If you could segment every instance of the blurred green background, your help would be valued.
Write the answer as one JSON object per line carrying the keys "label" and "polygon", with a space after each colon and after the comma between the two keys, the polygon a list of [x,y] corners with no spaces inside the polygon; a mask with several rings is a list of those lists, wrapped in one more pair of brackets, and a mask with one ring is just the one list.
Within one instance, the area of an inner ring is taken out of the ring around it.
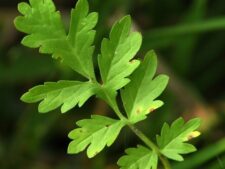
{"label": "blurred green background", "polygon": [[[200,151],[184,157],[186,161],[179,163],[172,163],[173,169],[225,169],[225,39],[225,0],[219,0],[115,0],[89,0],[91,10],[99,12],[100,17],[97,27],[95,62],[100,43],[102,38],[107,36],[113,22],[124,15],[129,14],[133,17],[133,28],[143,33],[143,45],[137,57],[142,58],[145,52],[150,49],[155,49],[158,55],[159,63],[158,73],[168,74],[170,78],[170,83],[161,98],[166,103],[163,107],[149,115],[148,119],[138,125],[148,136],[155,140],[155,134],[159,132],[160,128],[165,121],[170,122],[180,116],[189,119],[197,116],[203,119],[201,130],[202,135],[193,141]],[[37,104],[23,104],[19,99],[22,94],[34,85],[41,84],[45,81],[56,81],[60,79],[70,79],[81,78],[76,74],[48,56],[40,55],[37,50],[26,48],[19,44],[23,34],[16,31],[13,25],[13,20],[18,14],[16,7],[20,0],[0,0],[0,115],[0,169],[117,169],[116,162],[126,148],[141,143],[128,129],[124,129],[113,146],[107,149],[94,158],[89,160],[83,152],[78,155],[67,155],[66,151],[69,140],[67,136],[68,132],[74,128],[77,120],[90,117],[90,114],[103,114],[112,115],[111,109],[103,102],[94,98],[90,99],[81,109],[76,108],[65,114],[60,114],[59,110],[54,111],[47,114],[38,114],[37,109]],[[62,13],[66,28],[68,27],[70,9],[75,6],[76,0],[54,0],[55,4]]]}

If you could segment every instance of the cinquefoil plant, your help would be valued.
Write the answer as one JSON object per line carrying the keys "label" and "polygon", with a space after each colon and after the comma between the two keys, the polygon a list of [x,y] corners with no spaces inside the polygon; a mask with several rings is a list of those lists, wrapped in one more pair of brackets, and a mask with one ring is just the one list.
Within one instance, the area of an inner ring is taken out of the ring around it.
{"label": "cinquefoil plant", "polygon": [[[101,52],[98,57],[98,66],[100,71],[102,82],[101,84],[96,80],[92,58],[94,48],[93,44],[95,33],[93,29],[97,23],[98,17],[97,13],[89,13],[89,9],[87,0],[79,0],[75,8],[71,13],[71,22],[68,34],[64,27],[60,14],[56,9],[52,0],[29,0],[30,4],[22,2],[18,6],[18,10],[24,16],[18,16],[15,20],[15,26],[19,31],[29,34],[22,39],[22,44],[31,48],[40,48],[40,53],[49,54],[55,59],[59,59],[66,65],[86,78],[88,81],[72,81],[66,80],[55,82],[47,82],[31,89],[21,97],[21,100],[28,103],[40,102],[38,109],[40,113],[45,113],[60,107],[63,114],[77,105],[80,107],[93,95],[106,101],[119,118],[115,119],[98,115],[94,115],[89,119],[84,119],[77,122],[78,127],[69,133],[69,137],[72,140],[68,147],[68,154],[74,154],[83,151],[87,148],[87,155],[90,159],[99,153],[107,146],[111,146],[124,126],[128,126],[143,142],[145,146],[141,145],[125,150],[126,154],[118,160],[118,164],[121,169],[156,169],[158,164],[158,158],[166,169],[170,169],[168,158],[173,160],[182,161],[183,159],[182,154],[186,154],[196,150],[193,145],[186,143],[190,138],[199,134],[195,130],[200,126],[200,119],[193,119],[186,123],[182,118],[177,119],[171,126],[165,123],[162,128],[161,134],[156,136],[157,144],[154,143],[135,127],[135,123],[145,120],[150,112],[162,106],[164,102],[156,99],[164,90],[168,82],[168,78],[165,74],[154,77],[156,71],[157,63],[156,55],[153,51],[149,51],[146,55],[143,61],[133,59],[140,47],[142,42],[142,37],[140,33],[136,32],[131,32],[131,20],[130,16],[125,16],[114,24],[111,30],[109,37],[102,40],[101,48]],[[118,92],[120,92],[126,116],[119,109],[116,99]]]}

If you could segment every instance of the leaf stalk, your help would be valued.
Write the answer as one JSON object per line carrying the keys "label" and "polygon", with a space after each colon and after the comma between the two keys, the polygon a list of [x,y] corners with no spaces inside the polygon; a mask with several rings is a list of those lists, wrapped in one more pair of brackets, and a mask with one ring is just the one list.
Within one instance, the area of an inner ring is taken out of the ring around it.
{"label": "leaf stalk", "polygon": [[120,111],[116,102],[115,100],[113,106],[111,103],[111,106],[117,116],[126,123],[127,126],[134,132],[136,136],[138,136],[140,140],[141,140],[150,148],[157,154],[164,168],[165,169],[171,169],[170,163],[169,162],[167,158],[162,155],[157,145],[155,145],[155,143],[150,139],[140,130],[133,124],[129,122],[129,121]]}

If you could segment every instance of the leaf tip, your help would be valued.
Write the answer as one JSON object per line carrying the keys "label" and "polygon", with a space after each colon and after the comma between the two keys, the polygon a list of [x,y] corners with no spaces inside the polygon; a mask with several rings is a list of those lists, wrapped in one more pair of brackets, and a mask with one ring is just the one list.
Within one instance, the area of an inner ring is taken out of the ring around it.
{"label": "leaf tip", "polygon": [[28,92],[27,92],[23,94],[20,98],[21,101],[25,102],[29,101],[27,99]]}
{"label": "leaf tip", "polygon": [[63,114],[69,111],[70,109],[69,108],[65,106],[65,105],[64,103],[61,107],[61,113]]}
{"label": "leaf tip", "polygon": [[74,154],[73,148],[71,148],[72,146],[71,142],[70,142],[67,149],[67,154]]}
{"label": "leaf tip", "polygon": [[130,15],[126,15],[122,18],[121,18],[120,22],[124,22],[123,21],[127,22],[131,22],[131,16]]}
{"label": "leaf tip", "polygon": [[184,141],[188,141],[195,138],[199,137],[201,134],[202,133],[198,131],[194,131],[190,133],[184,138]]}
{"label": "leaf tip", "polygon": [[17,7],[17,8],[20,13],[24,15],[28,14],[28,12],[29,12],[31,7],[30,6],[28,3],[24,2],[20,2]]}
{"label": "leaf tip", "polygon": [[156,52],[152,49],[153,50],[149,50],[146,55],[148,57],[150,58],[148,59],[155,61],[153,62],[157,62],[157,56]]}
{"label": "leaf tip", "polygon": [[26,103],[34,103],[35,101],[31,95],[29,91],[25,93],[20,97],[20,100]]}
{"label": "leaf tip", "polygon": [[49,110],[40,103],[38,107],[38,112],[40,113],[44,113],[42,114],[49,112],[51,110]]}
{"label": "leaf tip", "polygon": [[76,5],[76,9],[78,10],[82,10],[84,14],[85,13],[88,13],[89,9],[89,4],[87,0],[78,0],[77,4]]}
{"label": "leaf tip", "polygon": [[87,150],[87,154],[88,158],[92,158],[98,154],[100,152],[92,150],[90,147],[90,145]]}

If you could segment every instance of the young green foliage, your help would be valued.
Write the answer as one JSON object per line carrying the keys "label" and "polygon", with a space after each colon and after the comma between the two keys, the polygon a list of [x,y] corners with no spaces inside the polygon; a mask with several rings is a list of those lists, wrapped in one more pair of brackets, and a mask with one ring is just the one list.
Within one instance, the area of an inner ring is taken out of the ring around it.
{"label": "young green foliage", "polygon": [[88,78],[94,78],[94,73],[92,60],[92,56],[94,48],[92,44],[94,40],[95,32],[93,29],[97,22],[97,13],[92,13],[88,14],[89,9],[88,4],[86,0],[82,0],[77,3],[76,9],[71,11],[71,24],[68,36],[65,30],[60,14],[55,8],[55,6],[52,0],[30,0],[30,5],[23,2],[18,5],[18,10],[25,16],[20,16],[15,19],[15,27],[22,32],[29,34],[21,41],[23,45],[33,48],[40,48],[40,53],[52,54],[54,58],[58,58],[62,59],[62,62],[71,67],[75,71]]}
{"label": "young green foliage", "polygon": [[108,39],[104,38],[101,45],[101,53],[98,58],[98,63],[103,84],[102,86],[102,90],[98,93],[98,97],[105,99],[110,106],[114,107],[115,103],[115,98],[117,94],[117,90],[122,88],[130,81],[127,77],[137,68],[141,61],[136,60],[132,60],[135,55],[138,51],[141,45],[142,40],[142,36],[138,32],[134,32],[130,33],[131,29],[131,20],[130,16],[125,16],[120,20],[115,23],[112,28]]}
{"label": "young green foliage", "polygon": [[[133,59],[141,46],[142,38],[139,32],[131,32],[131,20],[130,16],[125,16],[114,24],[112,28],[108,39],[104,38],[101,45],[101,54],[98,55],[98,62],[102,83],[98,83],[95,76],[92,58],[94,50],[93,42],[95,35],[94,28],[97,22],[97,13],[89,13],[89,8],[87,0],[78,0],[76,7],[71,12],[70,28],[68,33],[65,31],[60,14],[56,9],[52,0],[30,0],[30,4],[21,2],[18,6],[19,11],[24,16],[18,16],[15,20],[16,28],[22,32],[28,34],[22,41],[23,45],[33,48],[40,48],[40,53],[50,54],[55,58],[59,58],[68,66],[72,69],[90,80],[85,82],[64,80],[56,82],[47,82],[31,89],[21,97],[22,101],[29,103],[41,102],[39,105],[39,112],[45,113],[60,107],[63,114],[77,105],[80,107],[93,95],[103,99],[112,107],[119,119],[112,119],[107,117],[96,115],[91,116],[91,119],[84,119],[77,122],[78,127],[69,133],[69,138],[72,139],[68,147],[68,154],[75,154],[84,151],[87,147],[87,154],[89,158],[92,158],[106,147],[112,145],[125,125],[129,126],[132,130],[148,147],[140,146],[136,148],[130,148],[126,150],[127,155],[120,158],[118,162],[121,169],[156,169],[158,164],[158,159],[160,159],[165,169],[171,169],[165,157],[179,161],[184,160],[181,155],[195,151],[195,147],[185,142],[191,137],[196,136],[196,130],[200,124],[199,119],[194,119],[185,124],[183,119],[179,119],[174,122],[170,128],[166,123],[162,129],[161,136],[157,136],[157,146],[133,125],[133,124],[145,119],[150,112],[162,106],[163,102],[156,99],[164,90],[168,82],[168,77],[164,75],[159,75],[154,78],[157,66],[156,54],[152,51],[148,52],[145,57],[143,62]],[[117,103],[116,98],[118,90],[120,90],[123,104],[127,117],[122,114]]]}
{"label": "young green foliage", "polygon": [[31,89],[21,97],[21,100],[28,103],[32,103],[37,102],[42,100],[42,102],[40,103],[38,108],[39,112],[44,113],[51,111],[62,105],[61,110],[62,113],[64,113],[76,106],[78,104],[80,108],[85,102],[86,102],[88,98],[95,94],[96,87],[93,83],[89,82],[69,81],[61,81],[57,82],[47,82],[42,85],[36,86]]}
{"label": "young green foliage", "polygon": [[126,150],[125,151],[127,155],[124,156],[119,159],[118,164],[121,168],[119,169],[157,169],[158,159],[158,155],[153,151],[152,151],[145,147],[140,145],[138,145],[137,148],[130,148]]}
{"label": "young green foliage", "polygon": [[90,144],[90,145],[87,150],[87,154],[89,158],[93,157],[99,153],[106,145],[110,147],[117,137],[119,135],[120,131],[125,124],[123,121],[119,120],[115,120],[107,117],[95,115],[93,115],[90,119],[86,119],[78,121],[77,124],[80,128],[75,129],[69,133],[69,138],[73,139],[75,141],[73,141],[69,144],[68,151],[69,154],[73,154],[78,153],[82,151]]}
{"label": "young green foliage", "polygon": [[141,45],[142,38],[140,34],[136,32],[130,33],[131,25],[131,20],[130,16],[126,16],[119,21],[115,23],[110,32],[109,39],[103,39],[101,47],[101,54],[98,58],[98,62],[101,75],[103,81],[103,85],[107,88],[111,89],[116,91],[124,86],[130,81],[127,77],[136,69],[139,64],[139,60],[134,60],[130,61],[135,55],[139,49]]}
{"label": "young green foliage", "polygon": [[131,82],[127,85],[125,87],[121,92],[123,103],[127,114],[130,121],[135,123],[141,120],[145,119],[147,114],[163,105],[163,102],[159,100],[155,100],[163,91],[165,88],[168,82],[168,77],[165,75],[160,75],[153,79],[154,76],[156,71],[157,66],[157,62],[156,55],[153,51],[151,51],[146,54],[144,61],[141,64],[130,77]]}
{"label": "young green foliage", "polygon": [[191,120],[186,123],[184,123],[184,119],[180,118],[178,119],[172,123],[171,128],[166,122],[163,126],[161,132],[161,136],[157,135],[157,143],[159,147],[162,154],[171,159],[179,161],[183,161],[183,157],[179,154],[187,154],[196,151],[196,148],[192,145],[188,143],[184,143],[190,139],[190,138],[195,137],[193,132],[199,127],[201,122],[199,118],[196,118]]}

